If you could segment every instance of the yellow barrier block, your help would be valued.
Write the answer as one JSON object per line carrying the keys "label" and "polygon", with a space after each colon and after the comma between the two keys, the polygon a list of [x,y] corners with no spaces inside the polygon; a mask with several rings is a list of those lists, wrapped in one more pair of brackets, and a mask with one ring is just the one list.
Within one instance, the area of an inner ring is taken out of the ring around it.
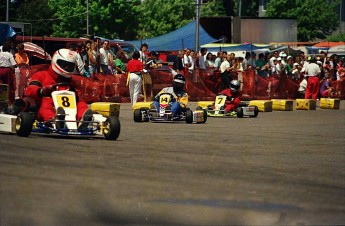
{"label": "yellow barrier block", "polygon": [[253,105],[258,107],[259,112],[272,112],[272,110],[273,102],[270,100],[251,100],[250,102],[249,100],[249,105]]}
{"label": "yellow barrier block", "polygon": [[103,115],[104,117],[115,116],[119,116],[120,112],[120,105],[119,103],[103,102],[96,102],[91,104],[91,110]]}
{"label": "yellow barrier block", "polygon": [[200,107],[204,109],[208,107],[209,105],[213,105],[214,103],[214,101],[201,101],[197,102],[197,105]]}
{"label": "yellow barrier block", "polygon": [[296,99],[296,110],[316,110],[316,100],[310,99]]}
{"label": "yellow barrier block", "polygon": [[334,98],[321,98],[320,101],[320,108],[325,109],[339,109],[340,107],[340,99]]}
{"label": "yellow barrier block", "polygon": [[150,101],[152,102],[137,102],[132,106],[132,110],[135,110],[143,108],[150,108],[150,105],[154,102]]}
{"label": "yellow barrier block", "polygon": [[272,102],[272,109],[278,111],[293,111],[293,100],[277,99],[273,99],[271,100]]}

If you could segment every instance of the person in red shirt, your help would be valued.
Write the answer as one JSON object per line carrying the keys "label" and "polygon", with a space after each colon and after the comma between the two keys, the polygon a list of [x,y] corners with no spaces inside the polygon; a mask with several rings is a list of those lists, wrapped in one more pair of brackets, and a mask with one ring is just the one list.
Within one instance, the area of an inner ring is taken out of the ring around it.
{"label": "person in red shirt", "polygon": [[227,113],[233,111],[234,112],[241,102],[240,96],[241,97],[239,90],[240,88],[240,82],[237,80],[232,80],[228,88],[226,88],[219,93],[227,96],[227,99],[224,107],[225,113]]}
{"label": "person in red shirt", "polygon": [[133,54],[132,58],[128,63],[126,68],[129,74],[128,77],[129,88],[131,103],[132,105],[136,103],[139,95],[140,93],[142,82],[142,78],[143,64],[140,60],[139,62],[140,54],[137,50]]}
{"label": "person in red shirt", "polygon": [[[51,94],[54,90],[53,85],[59,83],[63,82],[70,83],[71,81],[72,74],[77,74],[76,68],[77,62],[77,52],[67,49],[60,49],[55,52],[52,58],[51,64],[48,70],[43,71],[39,71],[33,74],[25,91],[25,95],[34,99],[39,107],[37,118],[40,121],[46,121],[55,118],[57,109],[54,108],[53,98],[52,100]],[[76,118],[77,120],[90,121],[92,118],[92,112],[84,101],[77,97],[77,113]]]}

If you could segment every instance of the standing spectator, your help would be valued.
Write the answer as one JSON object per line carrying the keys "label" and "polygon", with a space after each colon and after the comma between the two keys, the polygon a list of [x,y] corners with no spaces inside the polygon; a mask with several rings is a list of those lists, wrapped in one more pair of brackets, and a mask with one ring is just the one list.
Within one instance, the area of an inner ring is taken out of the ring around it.
{"label": "standing spectator", "polygon": [[88,78],[90,78],[89,63],[89,55],[87,51],[85,43],[78,43],[78,53],[81,58],[82,62],[83,60],[84,65],[84,69],[85,73],[82,75]]}
{"label": "standing spectator", "polygon": [[199,64],[199,69],[204,70],[206,69],[205,60],[206,55],[207,51],[207,49],[205,48],[201,48],[200,55],[198,60]]}
{"label": "standing spectator", "polygon": [[310,97],[315,100],[317,99],[319,91],[319,76],[321,72],[319,65],[316,64],[316,59],[314,58],[312,58],[309,65],[308,65],[306,69],[306,73],[308,74],[308,81],[305,94],[305,99],[309,99]]}
{"label": "standing spectator", "polygon": [[92,76],[97,73],[97,54],[95,46],[95,42],[90,40],[86,41],[86,47],[89,59],[89,67],[90,75]]}
{"label": "standing spectator", "polygon": [[275,51],[274,50],[273,55],[270,59],[269,62],[271,67],[275,66],[274,65],[274,59],[275,61],[278,57],[278,53],[279,52]]}
{"label": "standing spectator", "polygon": [[222,55],[222,51],[218,51],[217,54],[217,58],[216,56],[214,67],[214,71],[218,71],[221,64],[223,60]]}
{"label": "standing spectator", "polygon": [[132,59],[128,62],[127,66],[127,70],[129,73],[129,87],[131,103],[132,105],[136,103],[139,95],[140,93],[142,81],[142,77],[143,63],[139,60],[140,56],[140,53],[136,50],[133,54]]}
{"label": "standing spectator", "polygon": [[140,61],[145,65],[147,61],[147,56],[146,56],[148,48],[148,44],[144,43],[143,43],[140,48],[140,52],[139,50],[140,56],[139,61]]}
{"label": "standing spectator", "polygon": [[253,52],[252,51],[251,56],[248,60],[248,68],[252,69],[253,70],[257,69],[256,68],[256,54],[257,53]]}
{"label": "standing spectator", "polygon": [[215,66],[215,61],[213,59],[213,55],[210,51],[208,54],[207,52],[205,63],[205,65],[207,69],[211,69],[213,70]]}
{"label": "standing spectator", "polygon": [[286,72],[289,78],[291,79],[292,77],[293,64],[294,62],[293,63],[293,58],[292,56],[288,56],[287,58],[287,62],[285,66],[286,68]]}
{"label": "standing spectator", "polygon": [[11,49],[11,44],[5,42],[4,46],[3,44],[2,52],[0,52],[0,79],[4,84],[8,84],[9,90],[9,98],[11,103],[13,103],[15,98],[14,92],[15,90],[14,79],[13,74],[14,76],[13,69],[17,67],[17,64],[12,54],[10,53]]}
{"label": "standing spectator", "polygon": [[125,52],[123,50],[119,50],[116,54],[116,59],[114,65],[115,65],[116,73],[119,74],[124,74],[126,70],[126,66],[125,66],[124,62],[127,58]]}
{"label": "standing spectator", "polygon": [[23,68],[29,68],[29,58],[25,52],[24,51],[24,45],[23,43],[19,43],[18,45],[17,43],[17,48],[18,52],[16,53],[15,54],[15,60],[17,64],[17,66],[19,67],[15,68],[15,77],[16,85],[15,94],[15,98],[19,98],[23,96],[24,92],[24,89],[26,84],[26,80],[25,75],[22,75],[20,69]]}
{"label": "standing spectator", "polygon": [[341,80],[345,78],[345,68],[343,62],[343,60],[339,60],[336,68],[337,78],[337,80]]}
{"label": "standing spectator", "polygon": [[103,74],[105,75],[110,74],[108,66],[109,64],[109,50],[110,48],[109,41],[105,40],[103,43],[102,48],[101,47],[99,51],[100,55],[100,66]]}
{"label": "standing spectator", "polygon": [[189,73],[192,73],[194,69],[194,63],[193,59],[191,55],[191,50],[187,48],[184,52],[185,52],[183,58],[183,63],[185,67]]}
{"label": "standing spectator", "polygon": [[177,56],[174,61],[173,66],[173,70],[174,70],[176,74],[184,74],[184,69],[183,58],[184,56],[183,51],[179,51]]}
{"label": "standing spectator", "polygon": [[295,81],[300,80],[301,76],[301,65],[300,67],[299,63],[294,63],[293,66],[291,73],[291,79],[295,80],[297,80]]}
{"label": "standing spectator", "polygon": [[222,81],[222,89],[224,89],[228,87],[231,80],[232,80],[231,73],[231,68],[230,64],[231,58],[231,54],[228,54],[225,60],[221,63],[220,68],[221,77]]}
{"label": "standing spectator", "polygon": [[266,63],[264,54],[262,53],[261,52],[258,56],[258,58],[255,63],[256,65],[257,72],[259,76],[264,78],[268,77],[268,71],[269,65],[270,64]]}

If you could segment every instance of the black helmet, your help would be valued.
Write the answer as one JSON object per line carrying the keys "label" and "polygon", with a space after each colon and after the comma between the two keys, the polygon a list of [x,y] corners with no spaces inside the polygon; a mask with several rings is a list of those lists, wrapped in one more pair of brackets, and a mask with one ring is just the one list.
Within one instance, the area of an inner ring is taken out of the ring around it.
{"label": "black helmet", "polygon": [[179,90],[183,89],[184,85],[186,82],[186,81],[185,77],[181,74],[176,74],[173,79],[173,84],[174,88]]}
{"label": "black helmet", "polygon": [[237,80],[232,80],[230,83],[230,87],[231,91],[237,92],[240,88],[240,82]]}

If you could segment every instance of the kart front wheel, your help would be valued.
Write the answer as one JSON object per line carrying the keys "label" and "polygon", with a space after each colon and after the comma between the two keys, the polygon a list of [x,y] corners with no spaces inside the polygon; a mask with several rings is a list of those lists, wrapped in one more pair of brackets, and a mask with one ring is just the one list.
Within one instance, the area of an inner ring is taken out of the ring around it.
{"label": "kart front wheel", "polygon": [[33,120],[32,115],[28,112],[21,112],[17,117],[15,122],[15,126],[16,134],[21,137],[28,137],[31,133],[33,124]]}
{"label": "kart front wheel", "polygon": [[140,109],[136,109],[134,112],[134,122],[142,122],[142,111]]}
{"label": "kart front wheel", "polygon": [[189,124],[193,122],[193,114],[192,110],[186,110],[186,123],[187,123]]}
{"label": "kart front wheel", "polygon": [[108,118],[107,118],[105,122],[104,127],[102,132],[104,136],[107,140],[116,140],[119,136],[121,128],[120,122],[117,116],[112,116]]}

